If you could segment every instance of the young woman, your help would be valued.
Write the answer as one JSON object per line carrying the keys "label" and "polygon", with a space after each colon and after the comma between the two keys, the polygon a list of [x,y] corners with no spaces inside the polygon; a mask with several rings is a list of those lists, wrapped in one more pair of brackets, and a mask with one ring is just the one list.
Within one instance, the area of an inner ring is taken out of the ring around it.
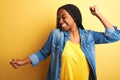
{"label": "young woman", "polygon": [[107,21],[99,11],[97,7],[95,6],[90,7],[91,14],[95,16],[101,21],[105,28],[105,33],[92,31],[88,30],[84,30],[84,28],[82,24],[82,18],[81,14],[79,10],[75,5],[71,4],[67,4],[60,7],[57,12],[57,29],[53,30],[50,34],[45,44],[40,51],[37,52],[22,60],[16,59],[11,59],[10,64],[16,69],[26,64],[30,63],[34,66],[38,64],[41,60],[43,60],[49,56],[50,55],[51,55],[51,59],[48,73],[47,78],[47,80],[97,80],[96,73],[95,48],[95,44],[99,44],[106,43],[114,42],[120,40],[120,32],[117,28]]}

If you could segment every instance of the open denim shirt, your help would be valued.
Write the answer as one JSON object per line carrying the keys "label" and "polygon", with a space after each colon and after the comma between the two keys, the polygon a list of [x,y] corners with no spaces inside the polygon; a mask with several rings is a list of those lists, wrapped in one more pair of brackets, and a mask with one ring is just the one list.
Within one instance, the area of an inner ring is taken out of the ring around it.
{"label": "open denim shirt", "polygon": [[[66,31],[62,31],[58,29],[56,29],[52,31],[49,36],[48,39],[45,44],[40,51],[39,51],[35,53],[30,55],[29,57],[31,60],[32,65],[35,66],[42,60],[46,59],[50,54],[51,56],[51,57],[49,69],[47,77],[47,80],[59,80],[60,78],[61,62],[61,56],[64,49],[65,44],[70,37],[69,33]],[[109,29],[111,28],[106,28],[105,31],[105,33],[92,31],[90,30],[83,30],[79,29],[79,31],[81,39],[81,46],[80,46],[82,49],[88,61],[90,68],[90,73],[89,80],[97,80],[96,72],[96,68],[95,51],[95,44],[99,44],[106,43],[114,42],[120,40],[120,30],[116,29],[118,28],[114,26],[114,29],[116,30]]]}

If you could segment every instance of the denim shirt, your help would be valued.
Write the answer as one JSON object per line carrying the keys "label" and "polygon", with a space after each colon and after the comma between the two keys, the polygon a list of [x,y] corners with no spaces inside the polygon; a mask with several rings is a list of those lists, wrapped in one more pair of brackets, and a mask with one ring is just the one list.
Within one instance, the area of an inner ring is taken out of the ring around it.
{"label": "denim shirt", "polygon": [[[56,29],[52,31],[49,36],[48,39],[45,44],[41,49],[41,50],[35,53],[30,55],[29,57],[31,60],[32,65],[35,66],[42,60],[46,59],[50,54],[51,56],[51,58],[48,72],[47,79],[45,80],[58,80],[60,79],[61,63],[61,59],[62,53],[64,49],[64,47],[66,43],[70,37],[69,33],[66,31],[62,31],[58,29]],[[90,67],[90,73],[89,80],[97,80],[96,72],[96,68],[95,51],[95,44],[99,44],[106,43],[114,42],[120,40],[120,30],[116,29],[118,28],[114,26],[115,30],[109,29],[111,28],[106,28],[105,31],[105,33],[101,32],[99,32],[88,30],[83,30],[79,29],[80,36],[81,42],[80,40],[81,46],[81,47],[88,61],[88,63]]]}

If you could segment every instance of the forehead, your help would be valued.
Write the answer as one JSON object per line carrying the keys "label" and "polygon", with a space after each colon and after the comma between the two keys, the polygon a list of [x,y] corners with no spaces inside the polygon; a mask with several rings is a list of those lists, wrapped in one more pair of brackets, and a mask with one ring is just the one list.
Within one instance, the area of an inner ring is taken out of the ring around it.
{"label": "forehead", "polygon": [[69,14],[65,9],[61,9],[59,10],[57,15],[60,16],[65,15],[69,15]]}

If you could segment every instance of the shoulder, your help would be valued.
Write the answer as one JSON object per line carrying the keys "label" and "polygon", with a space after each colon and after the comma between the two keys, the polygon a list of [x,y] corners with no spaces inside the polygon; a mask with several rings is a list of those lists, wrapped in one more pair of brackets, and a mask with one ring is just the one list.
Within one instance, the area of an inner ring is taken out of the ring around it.
{"label": "shoulder", "polygon": [[50,35],[54,37],[52,38],[58,38],[64,36],[64,32],[59,29],[55,29],[51,31]]}
{"label": "shoulder", "polygon": [[58,29],[54,29],[53,28],[52,33],[60,33],[60,30]]}
{"label": "shoulder", "polygon": [[58,29],[55,29],[51,31],[51,33],[53,36],[58,35],[62,32]]}
{"label": "shoulder", "polygon": [[64,32],[58,29],[55,29],[51,31],[51,35],[49,36],[52,36],[52,40],[53,44],[55,44],[60,43],[61,45],[61,43],[64,39]]}

